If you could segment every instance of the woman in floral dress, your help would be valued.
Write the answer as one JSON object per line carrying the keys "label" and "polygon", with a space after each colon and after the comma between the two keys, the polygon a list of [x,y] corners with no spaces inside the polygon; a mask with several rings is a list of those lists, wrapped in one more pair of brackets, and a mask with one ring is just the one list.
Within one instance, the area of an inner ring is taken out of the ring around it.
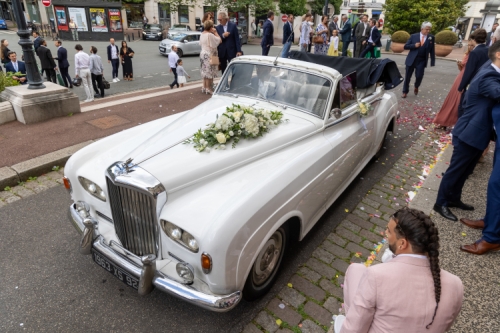
{"label": "woman in floral dress", "polygon": [[329,44],[329,38],[328,21],[328,17],[327,15],[323,15],[321,21],[321,23],[317,26],[316,30],[316,34],[321,36],[323,39],[323,43],[321,44],[315,44],[315,49],[314,53],[317,54],[327,55]]}
{"label": "woman in floral dress", "polygon": [[201,45],[200,62],[201,62],[200,67],[201,75],[204,81],[202,92],[209,94],[213,94],[213,80],[217,75],[218,69],[218,65],[211,65],[210,62],[212,56],[216,57],[218,56],[217,47],[221,43],[221,39],[214,27],[214,23],[210,20],[206,20],[204,23],[204,30],[200,37],[200,47]]}

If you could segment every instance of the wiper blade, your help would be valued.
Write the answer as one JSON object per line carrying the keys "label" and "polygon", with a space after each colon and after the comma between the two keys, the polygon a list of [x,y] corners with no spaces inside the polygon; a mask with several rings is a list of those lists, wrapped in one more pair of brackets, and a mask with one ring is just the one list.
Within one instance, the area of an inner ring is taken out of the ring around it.
{"label": "wiper blade", "polygon": [[258,92],[258,97],[271,104],[277,107],[281,107],[282,109],[286,109],[287,107],[286,105],[280,104],[273,101],[271,101],[265,97],[265,96],[261,94],[263,93]]}

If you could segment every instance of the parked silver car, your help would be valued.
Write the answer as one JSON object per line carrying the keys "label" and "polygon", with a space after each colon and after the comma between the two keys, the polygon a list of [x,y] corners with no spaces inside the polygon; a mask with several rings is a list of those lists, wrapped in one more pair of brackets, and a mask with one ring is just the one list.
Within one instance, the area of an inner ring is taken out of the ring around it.
{"label": "parked silver car", "polygon": [[169,36],[167,39],[162,40],[159,46],[159,51],[161,55],[168,56],[171,51],[173,45],[177,46],[179,58],[185,55],[192,54],[196,55],[201,53],[201,47],[199,42],[201,34],[200,32],[190,31],[186,31],[184,32]]}
{"label": "parked silver car", "polygon": [[248,42],[248,35],[246,31],[246,27],[239,26],[237,27],[240,39],[241,45],[249,43]]}

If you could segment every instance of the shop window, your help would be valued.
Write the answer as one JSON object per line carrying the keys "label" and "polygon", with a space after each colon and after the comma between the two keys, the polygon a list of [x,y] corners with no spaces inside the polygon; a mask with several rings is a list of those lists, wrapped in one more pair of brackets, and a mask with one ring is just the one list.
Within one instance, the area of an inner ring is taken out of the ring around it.
{"label": "shop window", "polygon": [[189,23],[189,7],[184,5],[180,5],[182,6],[178,6],[178,22],[182,24],[184,23],[185,24]]}

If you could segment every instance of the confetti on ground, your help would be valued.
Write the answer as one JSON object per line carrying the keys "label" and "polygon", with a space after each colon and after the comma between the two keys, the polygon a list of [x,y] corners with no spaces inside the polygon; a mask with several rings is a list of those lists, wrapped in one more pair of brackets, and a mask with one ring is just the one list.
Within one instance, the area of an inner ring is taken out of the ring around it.
{"label": "confetti on ground", "polygon": [[463,232],[460,234],[465,237],[467,235],[465,234],[467,233]]}
{"label": "confetti on ground", "polygon": [[279,318],[278,320],[277,318],[276,323],[278,326],[281,326],[282,322]]}
{"label": "confetti on ground", "polygon": [[344,211],[348,213],[350,211],[348,209],[344,209],[346,210]]}
{"label": "confetti on ground", "polygon": [[290,283],[289,283],[286,285],[290,288],[291,288],[294,286]]}
{"label": "confetti on ground", "polygon": [[282,303],[280,304],[279,305],[280,310],[281,309],[285,309],[285,305]]}

